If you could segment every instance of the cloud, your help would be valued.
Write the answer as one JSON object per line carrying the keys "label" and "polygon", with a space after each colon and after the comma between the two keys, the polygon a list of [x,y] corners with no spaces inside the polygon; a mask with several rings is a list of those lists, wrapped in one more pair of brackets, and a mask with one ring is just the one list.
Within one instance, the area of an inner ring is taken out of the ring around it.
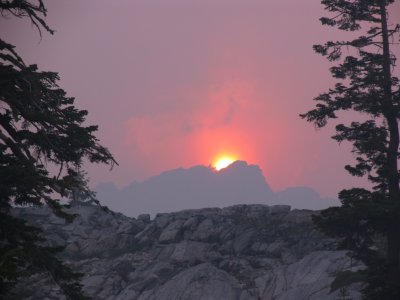
{"label": "cloud", "polygon": [[227,111],[225,115],[223,120],[223,124],[227,125],[227,124],[231,123],[233,117],[235,113],[239,108],[239,104],[237,102],[234,98],[230,98],[229,101],[229,106]]}
{"label": "cloud", "polygon": [[[203,135],[214,130],[232,130],[236,127],[240,126],[240,118],[243,117],[243,111],[240,110],[242,104],[251,105],[248,100],[250,98],[251,88],[250,84],[228,83],[230,82],[209,87],[206,91],[200,90],[191,92],[184,97],[189,101],[197,103],[197,98],[201,97],[201,104],[194,109],[184,106],[178,109],[174,109],[132,116],[124,123],[124,144],[130,147],[135,153],[140,155],[153,153],[161,148],[168,152],[168,149],[175,149],[179,146],[184,152],[185,142],[195,137]],[[238,117],[236,121],[234,117]]]}
{"label": "cloud", "polygon": [[[312,45],[331,39],[342,39],[342,34],[320,26],[318,19],[326,13],[318,1],[266,0],[205,0],[197,1],[169,0],[118,1],[112,4],[108,1],[87,0],[84,5],[78,0],[48,2],[49,24],[58,31],[54,37],[45,35],[42,42],[38,44],[38,36],[25,24],[15,21],[1,27],[5,38],[14,44],[28,63],[37,63],[44,70],[60,71],[62,87],[77,99],[76,105],[89,111],[88,124],[100,124],[98,137],[115,155],[120,165],[111,173],[105,168],[89,172],[93,182],[112,180],[120,186],[132,180],[141,180],[168,169],[209,163],[219,152],[232,151],[238,157],[261,166],[273,188],[282,188],[288,185],[304,185],[316,187],[323,194],[333,195],[341,188],[352,184],[341,167],[351,160],[348,149],[338,149],[335,143],[329,140],[333,130],[322,130],[317,133],[297,115],[313,108],[312,98],[333,85],[328,69],[329,63],[312,51]],[[393,13],[400,14],[397,8]]]}

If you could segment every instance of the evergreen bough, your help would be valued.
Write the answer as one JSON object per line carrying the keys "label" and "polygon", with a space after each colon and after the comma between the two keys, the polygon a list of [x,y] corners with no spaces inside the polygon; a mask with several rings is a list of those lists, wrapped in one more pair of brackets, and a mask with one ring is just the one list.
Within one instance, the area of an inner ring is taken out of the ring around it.
{"label": "evergreen bough", "polygon": [[400,25],[389,21],[388,9],[396,0],[322,0],[321,2],[330,15],[320,19],[323,25],[335,27],[343,31],[360,32],[360,36],[344,41],[329,41],[322,45],[315,45],[314,50],[332,62],[338,63],[329,69],[333,77],[338,80],[335,86],[314,99],[317,103],[316,108],[300,116],[318,127],[324,127],[330,119],[336,119],[339,111],[351,111],[361,113],[363,121],[355,121],[350,124],[340,124],[336,126],[336,134],[332,137],[339,142],[347,141],[352,143],[356,164],[344,166],[351,175],[361,177],[366,176],[373,186],[371,190],[360,188],[347,189],[340,192],[341,207],[327,208],[313,218],[317,226],[330,236],[339,237],[341,249],[348,249],[367,266],[366,275],[366,285],[363,291],[364,299],[400,299],[400,200],[398,158],[399,141],[400,93],[399,79],[394,76],[396,69],[396,58],[392,52],[392,47],[399,47],[399,37]]}
{"label": "evergreen bough", "polygon": [[[84,126],[87,111],[77,109],[74,105],[74,98],[67,96],[65,91],[58,86],[58,73],[40,71],[36,65],[26,65],[13,46],[0,38],[0,298],[8,299],[10,291],[20,278],[38,272],[46,272],[62,290],[68,299],[88,299],[83,293],[79,281],[81,274],[74,272],[59,259],[55,254],[62,249],[47,247],[40,230],[13,216],[11,212],[13,206],[36,206],[47,205],[59,216],[71,221],[75,217],[62,210],[65,206],[60,203],[60,198],[70,196],[82,187],[87,195],[90,191],[81,185],[87,181],[82,179],[80,169],[84,160],[94,163],[116,164],[115,160],[107,149],[100,145],[94,134],[97,130],[97,126]],[[52,34],[53,32],[44,20],[47,11],[42,0],[0,0],[0,11],[3,16],[13,16],[29,19],[39,31],[44,30]]]}

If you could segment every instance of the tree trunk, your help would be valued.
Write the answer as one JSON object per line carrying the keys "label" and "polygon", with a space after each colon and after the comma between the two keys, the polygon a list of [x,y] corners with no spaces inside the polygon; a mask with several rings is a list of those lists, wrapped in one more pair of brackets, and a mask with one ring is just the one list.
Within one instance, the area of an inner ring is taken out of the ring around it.
{"label": "tree trunk", "polygon": [[[400,194],[398,170],[398,163],[399,133],[397,114],[393,108],[392,90],[391,71],[390,69],[391,65],[387,19],[386,1],[381,1],[380,7],[382,34],[383,56],[383,63],[382,61],[384,79],[383,80],[384,100],[383,98],[384,113],[389,129],[389,143],[387,152],[388,174],[388,184],[390,200],[393,204],[400,200]],[[400,253],[400,221],[397,212],[393,212],[393,218],[391,227],[388,231],[387,237],[388,241],[387,259],[390,266],[398,270],[400,269],[399,259]]]}

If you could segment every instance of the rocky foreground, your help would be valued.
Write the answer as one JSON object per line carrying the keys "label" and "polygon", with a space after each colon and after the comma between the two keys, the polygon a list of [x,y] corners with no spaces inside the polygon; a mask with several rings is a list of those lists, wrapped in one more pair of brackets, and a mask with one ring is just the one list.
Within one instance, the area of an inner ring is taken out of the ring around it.
{"label": "rocky foreground", "polygon": [[[190,210],[158,215],[151,221],[149,215],[142,215],[135,219],[116,213],[104,211],[100,207],[88,204],[80,204],[72,207],[69,212],[79,214],[73,223],[68,223],[52,214],[48,208],[30,208],[16,209],[15,214],[42,228],[52,246],[66,246],[62,255],[76,270],[86,273],[82,281],[85,292],[94,299],[183,300],[247,300],[264,299],[289,300],[322,299],[326,300],[349,299],[360,299],[358,283],[343,287],[335,276],[361,267],[342,251],[334,251],[335,241],[324,236],[313,228],[311,220],[312,211],[300,210],[290,210],[290,206],[239,205],[223,208],[213,208]],[[15,299],[63,299],[59,290],[45,273],[28,278],[15,289]]]}

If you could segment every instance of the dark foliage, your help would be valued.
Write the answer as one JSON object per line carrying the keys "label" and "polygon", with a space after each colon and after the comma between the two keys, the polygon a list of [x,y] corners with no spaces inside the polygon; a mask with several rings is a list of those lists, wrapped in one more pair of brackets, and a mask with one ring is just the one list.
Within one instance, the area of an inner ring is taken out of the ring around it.
{"label": "dark foliage", "polygon": [[318,127],[324,127],[329,119],[336,118],[339,111],[353,111],[361,113],[366,121],[352,123],[348,125],[340,124],[336,126],[336,134],[332,137],[339,142],[347,141],[352,143],[356,161],[355,165],[348,165],[344,167],[352,176],[366,177],[374,185],[371,191],[361,188],[344,190],[338,194],[342,205],[324,210],[314,218],[316,225],[329,235],[340,238],[339,248],[351,250],[354,256],[364,262],[368,268],[365,272],[367,285],[364,291],[364,299],[400,299],[400,197],[398,163],[399,134],[398,123],[400,115],[400,91],[399,80],[393,75],[396,59],[390,49],[398,46],[400,25],[389,22],[388,8],[395,0],[322,0],[322,3],[332,16],[320,19],[323,25],[332,26],[345,31],[360,31],[364,33],[350,41],[330,41],[322,45],[315,45],[314,50],[331,61],[339,63],[330,69],[332,76],[338,80],[335,87],[315,98],[317,102],[316,108],[300,116]]}
{"label": "dark foliage", "polygon": [[[62,289],[69,299],[85,299],[79,281],[80,274],[74,273],[55,256],[58,249],[46,247],[40,231],[11,215],[12,206],[48,205],[59,216],[71,221],[75,217],[66,213],[59,201],[60,197],[69,195],[78,188],[83,188],[79,170],[85,158],[93,163],[104,163],[113,165],[115,161],[109,151],[99,144],[95,134],[97,126],[83,126],[88,111],[77,109],[74,105],[74,98],[68,97],[65,92],[57,85],[58,73],[39,71],[37,65],[26,65],[23,60],[17,53],[14,46],[0,39],[0,297],[6,298],[11,288],[19,278],[37,272],[47,272]],[[47,11],[42,1],[15,0],[11,1],[0,0],[0,11],[3,16],[13,16],[30,19],[39,31],[43,29],[50,33],[54,33],[44,21]],[[50,170],[59,169],[53,174]]]}

